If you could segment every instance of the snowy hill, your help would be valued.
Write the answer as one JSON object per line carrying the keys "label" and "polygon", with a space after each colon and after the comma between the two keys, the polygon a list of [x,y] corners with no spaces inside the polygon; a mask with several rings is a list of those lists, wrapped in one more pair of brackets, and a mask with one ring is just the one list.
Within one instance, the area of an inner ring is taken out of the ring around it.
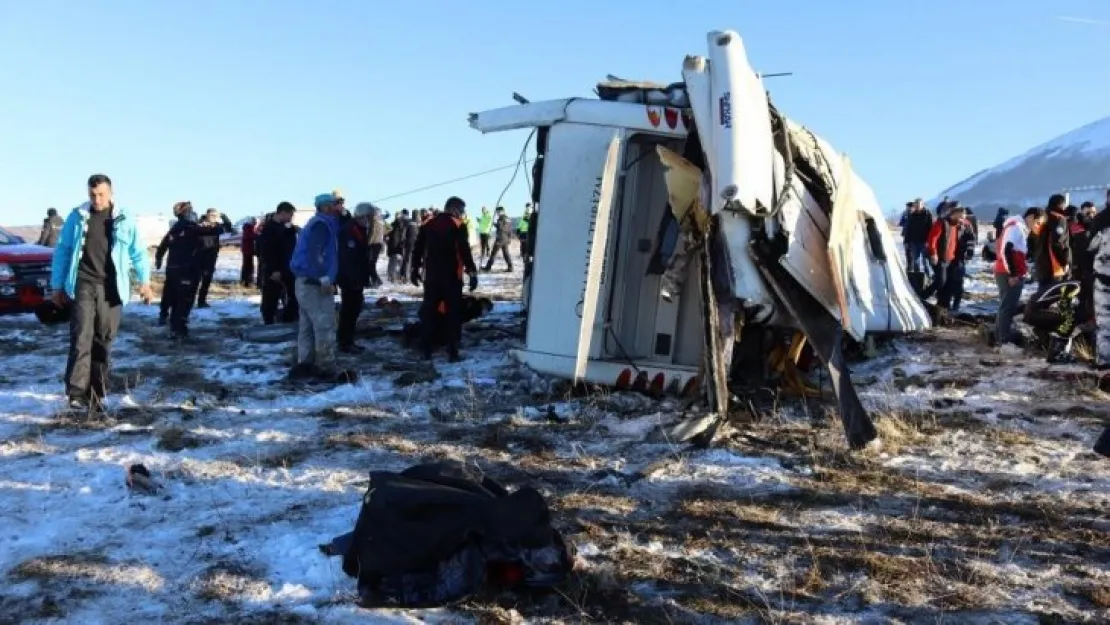
{"label": "snowy hill", "polygon": [[944,196],[948,196],[974,208],[1002,206],[1017,207],[1043,205],[1052,193],[1070,191],[1072,203],[1090,200],[1101,204],[1105,197],[1105,189],[1110,188],[1110,116],[1081,127],[1035,147],[1025,153],[985,170],[981,171],[937,194],[931,205]]}

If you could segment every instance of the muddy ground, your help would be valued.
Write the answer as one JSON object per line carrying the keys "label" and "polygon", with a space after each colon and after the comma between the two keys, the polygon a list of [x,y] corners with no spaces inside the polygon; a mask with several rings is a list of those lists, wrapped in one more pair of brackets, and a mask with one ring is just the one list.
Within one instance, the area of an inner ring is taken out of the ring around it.
{"label": "muddy ground", "polygon": [[[712,449],[701,449],[647,437],[648,426],[682,409],[680,402],[596,389],[585,394],[531,374],[504,356],[521,338],[521,317],[507,304],[466,329],[465,363],[425,365],[397,343],[397,318],[371,305],[361,321],[367,355],[344,359],[364,377],[355,390],[323,390],[313,399],[277,379],[292,353],[288,344],[244,343],[237,336],[257,322],[239,287],[218,286],[216,306],[194,325],[194,343],[174,348],[153,324],[152,310],[128,313],[117,353],[116,390],[133,398],[102,421],[60,417],[45,409],[64,360],[65,332],[24,318],[3,320],[0,350],[23,359],[0,374],[0,389],[22,402],[5,409],[0,478],[12,532],[30,532],[77,501],[34,490],[39,482],[72,495],[90,483],[99,495],[71,535],[25,544],[12,537],[0,587],[0,623],[81,622],[90,614],[113,615],[106,622],[157,615],[168,622],[306,623],[358,621],[372,615],[352,606],[355,584],[313,548],[353,523],[367,471],[450,457],[475,464],[507,486],[536,485],[548,498],[558,527],[578,546],[580,566],[570,581],[546,596],[499,594],[468,599],[446,611],[377,612],[384,619],[501,623],[520,621],[674,623],[956,622],[1013,623],[1108,622],[1110,608],[1110,463],[1088,451],[1110,414],[1099,380],[1076,367],[1052,368],[1026,354],[979,347],[974,327],[940,329],[884,347],[880,358],[857,366],[855,376],[884,436],[882,448],[850,454],[827,403],[780,397],[754,419],[746,411]],[[117,466],[137,459],[148,465],[170,493],[166,499],[128,496]],[[260,545],[297,538],[298,544],[260,553]],[[279,588],[305,587],[295,596]]]}

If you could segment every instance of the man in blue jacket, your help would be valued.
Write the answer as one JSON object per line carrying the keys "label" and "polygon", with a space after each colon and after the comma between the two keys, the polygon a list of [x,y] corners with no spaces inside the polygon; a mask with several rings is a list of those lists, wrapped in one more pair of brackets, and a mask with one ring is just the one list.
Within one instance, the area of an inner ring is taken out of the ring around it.
{"label": "man in blue jacket", "polygon": [[311,377],[336,379],[338,372],[336,366],[336,331],[335,288],[339,271],[338,239],[340,226],[339,215],[344,209],[333,193],[318,194],[314,202],[317,212],[304,227],[297,240],[290,266],[295,279],[295,293],[300,306],[298,345],[298,361],[290,376],[296,378]]}
{"label": "man in blue jacket", "polygon": [[112,344],[118,330],[123,305],[130,299],[132,270],[136,275],[142,300],[149,304],[153,297],[150,285],[150,262],[136,222],[125,208],[114,205],[111,180],[102,173],[90,177],[87,184],[89,201],[73,209],[62,228],[52,261],[51,284],[55,304],[63,308],[72,302],[70,342],[65,378],[66,391],[70,410],[101,410],[106,394]]}

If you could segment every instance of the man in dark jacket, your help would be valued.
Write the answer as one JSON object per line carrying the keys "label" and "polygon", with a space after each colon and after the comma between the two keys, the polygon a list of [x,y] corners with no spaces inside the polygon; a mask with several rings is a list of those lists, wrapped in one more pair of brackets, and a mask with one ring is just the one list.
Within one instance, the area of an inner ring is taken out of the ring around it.
{"label": "man in dark jacket", "polygon": [[413,252],[412,283],[419,287],[423,281],[424,295],[420,311],[420,319],[423,330],[421,344],[425,360],[431,358],[433,340],[438,334],[445,338],[450,361],[455,362],[460,359],[461,321],[464,272],[469,275],[469,287],[472,292],[477,288],[477,269],[473,259],[467,230],[461,220],[466,205],[459,197],[450,197],[445,204],[445,210],[420,228]]}
{"label": "man in dark jacket", "polygon": [[934,224],[928,238],[926,251],[933,266],[934,272],[933,281],[922,296],[926,299],[935,293],[939,313],[938,317],[942,321],[947,318],[947,313],[957,311],[963,294],[963,283],[966,270],[966,262],[973,255],[975,243],[974,234],[970,224],[964,218],[964,211],[960,206],[948,208],[940,220]]}
{"label": "man in dark jacket", "polygon": [[241,234],[241,254],[242,258],[240,283],[245,288],[249,288],[253,285],[255,278],[255,260],[256,252],[255,245],[257,230],[256,231],[257,220],[251,217],[243,226]]}
{"label": "man in dark jacket", "polygon": [[49,208],[47,211],[47,216],[44,220],[42,229],[37,244],[41,246],[52,247],[56,247],[58,236],[64,224],[64,220],[59,216],[55,208]]}
{"label": "man in dark jacket", "polygon": [[495,219],[494,224],[495,238],[493,246],[483,271],[488,272],[492,270],[492,265],[500,251],[507,267],[506,271],[512,272],[512,261],[509,250],[510,245],[512,241],[514,232],[511,221],[506,215],[503,207],[497,207],[495,211]]}
{"label": "man in dark jacket", "polygon": [[411,219],[407,224],[404,236],[402,255],[401,272],[402,276],[409,276],[411,272],[411,268],[413,264],[412,256],[420,228],[423,222],[423,210],[414,211]]}
{"label": "man in dark jacket", "polygon": [[339,218],[339,258],[338,281],[341,301],[337,330],[337,346],[339,351],[350,354],[362,353],[363,348],[355,343],[355,333],[357,322],[364,304],[364,290],[371,280],[369,260],[370,255],[368,237],[370,214],[374,207],[366,203],[357,205],[353,216],[346,214]]}
{"label": "man in dark jacket", "polygon": [[396,215],[386,236],[386,252],[388,256],[387,279],[393,284],[405,281],[405,275],[401,272],[405,238],[408,227],[409,217],[408,209],[404,209]]}
{"label": "man in dark jacket", "polygon": [[1038,291],[1045,291],[1053,285],[1067,279],[1071,272],[1072,251],[1070,241],[1070,228],[1067,215],[1067,201],[1064,195],[1056,194],[1050,197],[1046,212],[1047,219],[1042,228],[1036,242],[1036,275],[1038,282]]}
{"label": "man in dark jacket", "polygon": [[207,298],[211,283],[213,279],[218,261],[220,249],[220,235],[226,231],[225,217],[214,208],[210,208],[206,212],[203,222],[207,227],[201,236],[201,248],[200,255],[202,270],[200,286],[197,295],[197,308],[209,308]]}
{"label": "man in dark jacket", "polygon": [[291,223],[296,209],[290,202],[281,202],[270,218],[263,223],[261,232],[256,242],[259,258],[264,270],[260,308],[264,323],[268,325],[276,323],[279,304],[284,301],[284,306],[281,321],[285,323],[296,322],[299,318],[299,307],[295,292],[295,279],[290,269],[290,265],[300,229]]}
{"label": "man in dark jacket", "polygon": [[927,239],[933,225],[933,218],[931,213],[920,203],[912,201],[909,205],[909,212],[905,217],[903,236],[906,252],[906,265],[907,271],[924,271],[928,266],[925,252]]}
{"label": "man in dark jacket", "polygon": [[220,229],[221,225],[209,223],[199,223],[190,202],[179,202],[172,207],[176,221],[162,240],[156,252],[155,267],[160,270],[167,250],[165,281],[162,295],[159,324],[164,326],[168,313],[172,339],[183,340],[188,337],[188,320],[195,297],[205,260],[202,256],[203,238]]}
{"label": "man in dark jacket", "polygon": [[[384,247],[386,226],[380,210],[373,204],[365,204],[369,213],[362,216],[364,220],[364,226],[368,229],[369,283],[370,287],[376,289],[382,285],[382,281],[377,271],[377,264]],[[360,208],[365,205],[359,204]]]}

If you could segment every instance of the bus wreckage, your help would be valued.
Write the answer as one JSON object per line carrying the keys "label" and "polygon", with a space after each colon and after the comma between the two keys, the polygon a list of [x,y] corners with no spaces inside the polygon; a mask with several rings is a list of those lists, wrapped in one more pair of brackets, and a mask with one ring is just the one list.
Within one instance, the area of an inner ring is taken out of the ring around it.
{"label": "bus wreckage", "polygon": [[[787,378],[807,343],[828,371],[849,445],[859,449],[878,435],[849,378],[842,349],[844,334],[860,343],[870,336],[910,333],[930,327],[929,315],[909,284],[895,242],[872,190],[854,171],[849,159],[808,129],[786,118],[769,101],[760,76],[749,66],[740,36],[731,30],[708,33],[709,55],[686,57],[681,82],[665,85],[611,79],[598,85],[598,99],[576,98],[521,104],[469,115],[470,126],[484,133],[532,128],[537,140],[532,199],[538,208],[533,245],[534,263],[526,279],[524,304],[528,312],[525,344],[513,357],[540,373],[597,384],[704,393],[711,422],[728,413],[730,380],[744,381],[741,352],[754,350]],[[774,350],[762,339],[769,331],[779,338]],[[814,392],[794,377],[794,390]]]}

